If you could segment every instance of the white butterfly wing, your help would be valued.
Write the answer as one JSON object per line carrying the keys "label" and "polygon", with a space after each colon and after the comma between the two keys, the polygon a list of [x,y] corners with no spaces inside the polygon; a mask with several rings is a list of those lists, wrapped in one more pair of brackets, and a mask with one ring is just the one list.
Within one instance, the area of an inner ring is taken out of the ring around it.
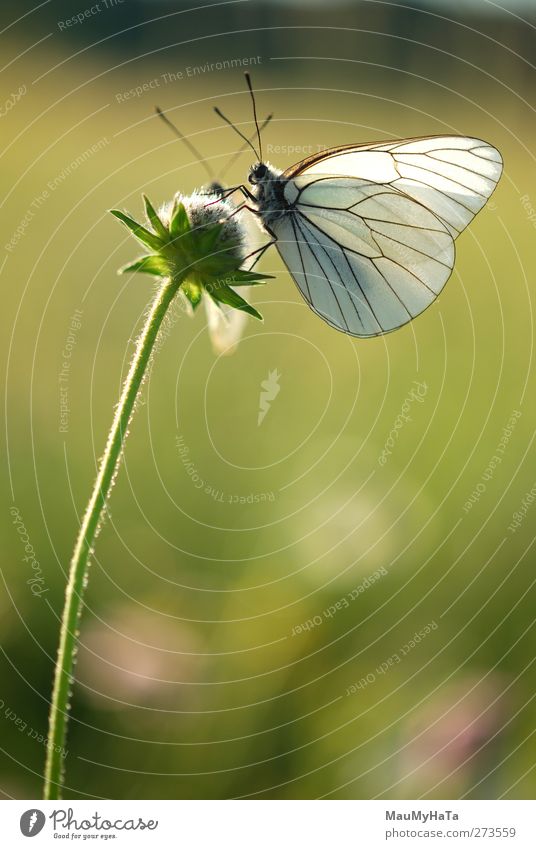
{"label": "white butterfly wing", "polygon": [[393,186],[423,204],[443,221],[455,238],[466,227],[492,194],[502,173],[502,158],[498,150],[480,139],[457,136],[438,136],[374,145],[336,149],[331,155],[316,158],[302,169],[299,164],[288,172],[298,171],[300,175],[310,177],[324,174],[348,176]]}
{"label": "white butterfly wing", "polygon": [[328,323],[347,334],[366,337],[391,331],[410,321],[430,305],[440,292],[451,273],[455,254],[452,236],[440,220],[422,205],[388,186],[368,183],[358,179],[322,176],[310,181],[300,190],[299,185],[305,178],[297,178],[293,186],[298,189],[293,213],[285,216],[273,225],[279,251],[307,302]]}
{"label": "white butterfly wing", "polygon": [[[284,194],[292,209],[272,225],[279,251],[307,302],[329,324],[350,335],[365,337],[386,333],[403,325],[425,310],[438,295],[449,278],[455,259],[454,239],[484,204],[494,188],[501,172],[500,156],[495,149],[475,139],[442,137],[361,148],[343,149],[302,168],[290,169]],[[457,168],[469,173],[470,162],[473,168],[473,187],[465,173],[463,185]],[[425,169],[421,158],[432,151],[434,155]]]}
{"label": "white butterfly wing", "polygon": [[[247,320],[246,313],[223,305],[216,305],[209,296],[204,296],[204,301],[209,335],[214,353],[218,355],[223,354],[229,355],[235,352],[243,333]],[[242,287],[241,292],[244,297],[250,287]]]}

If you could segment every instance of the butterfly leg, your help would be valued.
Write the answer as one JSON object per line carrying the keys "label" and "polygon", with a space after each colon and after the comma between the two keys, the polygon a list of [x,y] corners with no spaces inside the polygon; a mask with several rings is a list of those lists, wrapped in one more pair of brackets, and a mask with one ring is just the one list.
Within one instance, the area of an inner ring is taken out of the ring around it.
{"label": "butterfly leg", "polygon": [[[252,270],[267,250],[267,249],[278,242],[277,238],[274,232],[267,226],[263,224],[263,228],[271,237],[270,241],[253,251],[244,258],[244,262],[252,257],[256,255],[256,257],[253,263],[248,270]],[[252,211],[258,215],[258,210],[249,210]],[[246,206],[244,207],[250,209],[250,208]]]}
{"label": "butterfly leg", "polygon": [[[229,219],[245,209],[259,217],[259,210],[249,205],[248,200],[256,202],[255,196],[248,190],[246,186],[242,185],[226,190],[218,200],[224,199],[236,191],[241,191],[246,200],[235,209],[229,216]],[[271,240],[267,244],[260,247],[253,251],[244,258],[244,262],[254,256],[257,255],[255,260],[249,270],[253,268],[264,254],[268,248],[277,242],[277,238],[274,232],[267,226],[263,224],[263,229],[271,236]],[[219,201],[214,201],[210,203],[215,203]]]}
{"label": "butterfly leg", "polygon": [[246,186],[242,185],[239,185],[234,187],[229,188],[222,192],[220,196],[215,200],[210,202],[205,206],[209,206],[227,199],[229,197],[236,191],[240,191],[244,197],[248,200],[255,201],[254,195],[248,190]]}
{"label": "butterfly leg", "polygon": [[264,245],[258,248],[250,253],[244,258],[243,262],[245,262],[252,257],[257,256],[252,264],[247,270],[251,271],[267,250],[267,249],[277,242],[275,238]]}
{"label": "butterfly leg", "polygon": [[255,196],[249,191],[245,185],[242,184],[238,186],[232,191],[240,191],[246,200],[247,201],[251,201],[255,202],[256,200]]}
{"label": "butterfly leg", "polygon": [[258,216],[258,210],[248,205],[246,201],[235,208],[233,212],[228,216],[229,219],[233,217],[238,213],[245,209]]}

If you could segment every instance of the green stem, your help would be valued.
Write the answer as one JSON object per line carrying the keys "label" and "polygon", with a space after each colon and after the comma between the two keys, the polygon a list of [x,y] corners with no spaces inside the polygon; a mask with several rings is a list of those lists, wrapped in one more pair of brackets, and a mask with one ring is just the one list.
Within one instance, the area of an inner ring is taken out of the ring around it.
{"label": "green stem", "polygon": [[87,580],[88,567],[94,544],[118,467],[139,390],[145,377],[158,333],[168,309],[182,281],[172,278],[163,282],[150,309],[142,332],[138,340],[134,357],[124,384],[95,483],[80,529],[71,562],[62,620],[49,721],[49,730],[44,795],[44,799],[60,799],[63,780],[63,768],[67,725],[70,707],[69,703],[78,638],[78,626],[83,604],[83,595]]}

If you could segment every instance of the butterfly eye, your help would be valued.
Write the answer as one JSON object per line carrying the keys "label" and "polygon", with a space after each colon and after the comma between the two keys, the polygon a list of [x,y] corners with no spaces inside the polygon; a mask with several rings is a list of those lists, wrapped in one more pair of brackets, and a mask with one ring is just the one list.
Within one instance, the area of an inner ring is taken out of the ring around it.
{"label": "butterfly eye", "polygon": [[255,175],[257,179],[262,179],[266,176],[267,172],[268,168],[267,170],[267,166],[261,163],[256,169],[255,171]]}

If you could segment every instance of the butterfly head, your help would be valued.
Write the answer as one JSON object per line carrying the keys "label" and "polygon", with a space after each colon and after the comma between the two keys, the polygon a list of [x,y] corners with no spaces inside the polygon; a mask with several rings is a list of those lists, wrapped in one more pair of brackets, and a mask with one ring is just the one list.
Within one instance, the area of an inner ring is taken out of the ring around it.
{"label": "butterfly head", "polygon": [[270,169],[264,162],[258,162],[252,166],[249,172],[248,179],[249,183],[253,185],[257,185],[270,178]]}

